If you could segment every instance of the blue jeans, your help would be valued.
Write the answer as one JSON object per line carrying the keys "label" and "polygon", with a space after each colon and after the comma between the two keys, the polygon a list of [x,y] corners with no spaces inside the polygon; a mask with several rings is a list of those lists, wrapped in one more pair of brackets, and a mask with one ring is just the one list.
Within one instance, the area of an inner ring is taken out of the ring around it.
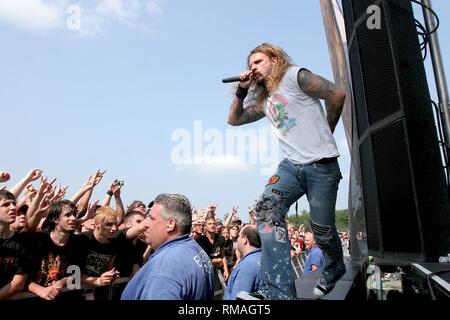
{"label": "blue jeans", "polygon": [[279,165],[275,174],[269,180],[262,195],[255,206],[258,229],[262,244],[261,271],[262,279],[259,292],[269,299],[296,299],[296,292],[293,271],[290,259],[290,245],[285,218],[290,206],[305,194],[309,202],[311,226],[317,245],[322,249],[324,257],[324,264],[323,275],[327,281],[333,282],[345,272],[341,243],[335,225],[335,206],[339,182],[342,177],[337,160],[334,159],[326,163],[318,162],[307,165],[303,165],[284,159]]}

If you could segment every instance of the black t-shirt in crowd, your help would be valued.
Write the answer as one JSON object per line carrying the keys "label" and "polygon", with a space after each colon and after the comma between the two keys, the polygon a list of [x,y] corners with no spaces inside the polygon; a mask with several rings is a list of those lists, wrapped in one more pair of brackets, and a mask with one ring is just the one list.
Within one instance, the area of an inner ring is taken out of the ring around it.
{"label": "black t-shirt in crowd", "polygon": [[223,250],[225,243],[225,238],[221,235],[215,233],[213,242],[212,244],[206,235],[202,235],[196,240],[197,242],[203,249],[208,255],[211,259],[223,257]]}
{"label": "black t-shirt in crowd", "polygon": [[31,253],[32,251],[32,272],[31,279],[40,285],[45,287],[54,281],[59,280],[71,274],[67,272],[67,268],[72,265],[77,266],[82,270],[82,265],[84,264],[85,250],[85,246],[81,237],[75,234],[71,234],[67,243],[62,246],[56,245],[52,240],[50,236],[50,231],[46,230],[41,232],[24,233]]}
{"label": "black t-shirt in crowd", "polygon": [[231,272],[232,267],[235,265],[237,259],[236,252],[236,245],[237,243],[230,239],[229,239],[225,241],[224,250],[224,252],[228,267],[229,271]]}
{"label": "black t-shirt in crowd", "polygon": [[[225,238],[221,235],[215,233],[213,242],[212,244],[206,235],[202,235],[196,240],[197,242],[209,256],[211,260],[217,258],[224,258],[224,252]],[[214,273],[215,277],[214,280],[214,291],[222,289],[221,281],[218,276],[218,272],[221,268],[214,267],[215,272]]]}
{"label": "black t-shirt in crowd", "polygon": [[113,238],[108,242],[103,244],[97,241],[92,231],[89,231],[82,234],[86,242],[86,258],[84,268],[81,268],[86,275],[98,277],[103,273],[111,269],[114,265],[115,256],[119,253],[120,249],[126,246],[125,242],[127,241],[125,233],[116,232]]}
{"label": "black t-shirt in crowd", "polygon": [[27,253],[28,252],[25,245],[23,237],[20,233],[15,232],[9,239],[4,239],[0,238],[0,288],[11,282],[14,276],[20,274],[29,274],[30,270],[30,262],[28,261],[29,257]]}
{"label": "black t-shirt in crowd", "polygon": [[134,242],[135,239],[126,239],[126,233],[129,228],[125,228],[118,231],[113,237],[121,239],[125,238],[125,240],[119,241],[119,245],[117,254],[114,265],[119,272],[121,277],[127,277],[131,276],[133,265],[136,264],[142,267],[143,261],[143,253],[145,252],[147,245],[137,238],[135,244]]}

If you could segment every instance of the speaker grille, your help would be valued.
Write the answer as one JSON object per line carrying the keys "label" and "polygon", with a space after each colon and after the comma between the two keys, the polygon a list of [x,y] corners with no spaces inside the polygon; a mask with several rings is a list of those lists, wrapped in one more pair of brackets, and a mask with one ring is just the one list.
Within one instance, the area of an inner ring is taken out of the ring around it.
{"label": "speaker grille", "polygon": [[359,63],[363,66],[364,82],[364,88],[366,88],[366,96],[371,97],[367,101],[368,124],[370,126],[392,114],[400,110],[400,105],[398,93],[398,89],[395,72],[386,24],[384,19],[383,10],[381,10],[382,14],[381,30],[370,30],[365,26],[358,28],[357,35],[361,62]]}
{"label": "speaker grille", "polygon": [[371,140],[367,139],[363,144],[362,142],[360,149],[361,171],[363,174],[362,179],[364,194],[364,205],[365,209],[368,247],[372,250],[381,251],[382,247],[381,240],[382,229],[379,218],[378,201],[377,182],[375,174],[375,169],[373,160]]}
{"label": "speaker grille", "polygon": [[405,134],[405,121],[402,119],[397,122],[386,127],[372,134],[373,152],[377,182],[379,191],[378,196],[380,221],[383,228],[382,238],[383,237],[384,251],[401,252],[421,252],[418,221],[415,217],[416,208],[415,193],[413,188],[414,182],[411,174],[411,170]]}
{"label": "speaker grille", "polygon": [[[352,79],[358,141],[353,147],[359,150],[367,234],[368,253],[379,257],[408,260],[431,261],[450,251],[450,203],[440,156],[436,131],[424,68],[421,57],[410,0],[369,1],[365,0],[343,0],[346,26],[351,26],[353,30],[347,30],[349,56]],[[381,18],[381,29],[369,29],[365,23],[367,6],[379,3]]]}

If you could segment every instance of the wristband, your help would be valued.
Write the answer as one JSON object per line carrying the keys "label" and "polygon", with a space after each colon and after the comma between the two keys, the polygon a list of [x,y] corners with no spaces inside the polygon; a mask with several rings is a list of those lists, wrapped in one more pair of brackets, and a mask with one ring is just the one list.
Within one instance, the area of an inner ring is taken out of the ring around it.
{"label": "wristband", "polygon": [[110,196],[113,196],[113,192],[109,190],[108,192],[107,190],[107,194]]}
{"label": "wristband", "polygon": [[240,98],[240,99],[244,100],[248,93],[249,88],[243,88],[239,86],[238,86],[235,93],[236,97]]}

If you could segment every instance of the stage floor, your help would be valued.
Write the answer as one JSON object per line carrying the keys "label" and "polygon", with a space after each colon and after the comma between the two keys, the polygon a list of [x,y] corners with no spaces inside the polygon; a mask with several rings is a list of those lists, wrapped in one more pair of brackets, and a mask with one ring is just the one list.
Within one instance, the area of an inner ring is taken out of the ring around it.
{"label": "stage floor", "polygon": [[[346,268],[346,273],[337,283],[334,289],[328,294],[321,298],[323,300],[345,300],[349,299],[349,294],[360,272],[361,266],[348,260],[348,257],[345,262]],[[295,281],[296,288],[297,294],[297,298],[302,300],[307,299],[305,300],[318,299],[313,296],[313,289],[318,279],[321,275],[321,272],[313,272],[304,277],[301,277]],[[359,298],[365,299],[365,296]],[[362,293],[364,296],[364,292],[359,292]]]}

